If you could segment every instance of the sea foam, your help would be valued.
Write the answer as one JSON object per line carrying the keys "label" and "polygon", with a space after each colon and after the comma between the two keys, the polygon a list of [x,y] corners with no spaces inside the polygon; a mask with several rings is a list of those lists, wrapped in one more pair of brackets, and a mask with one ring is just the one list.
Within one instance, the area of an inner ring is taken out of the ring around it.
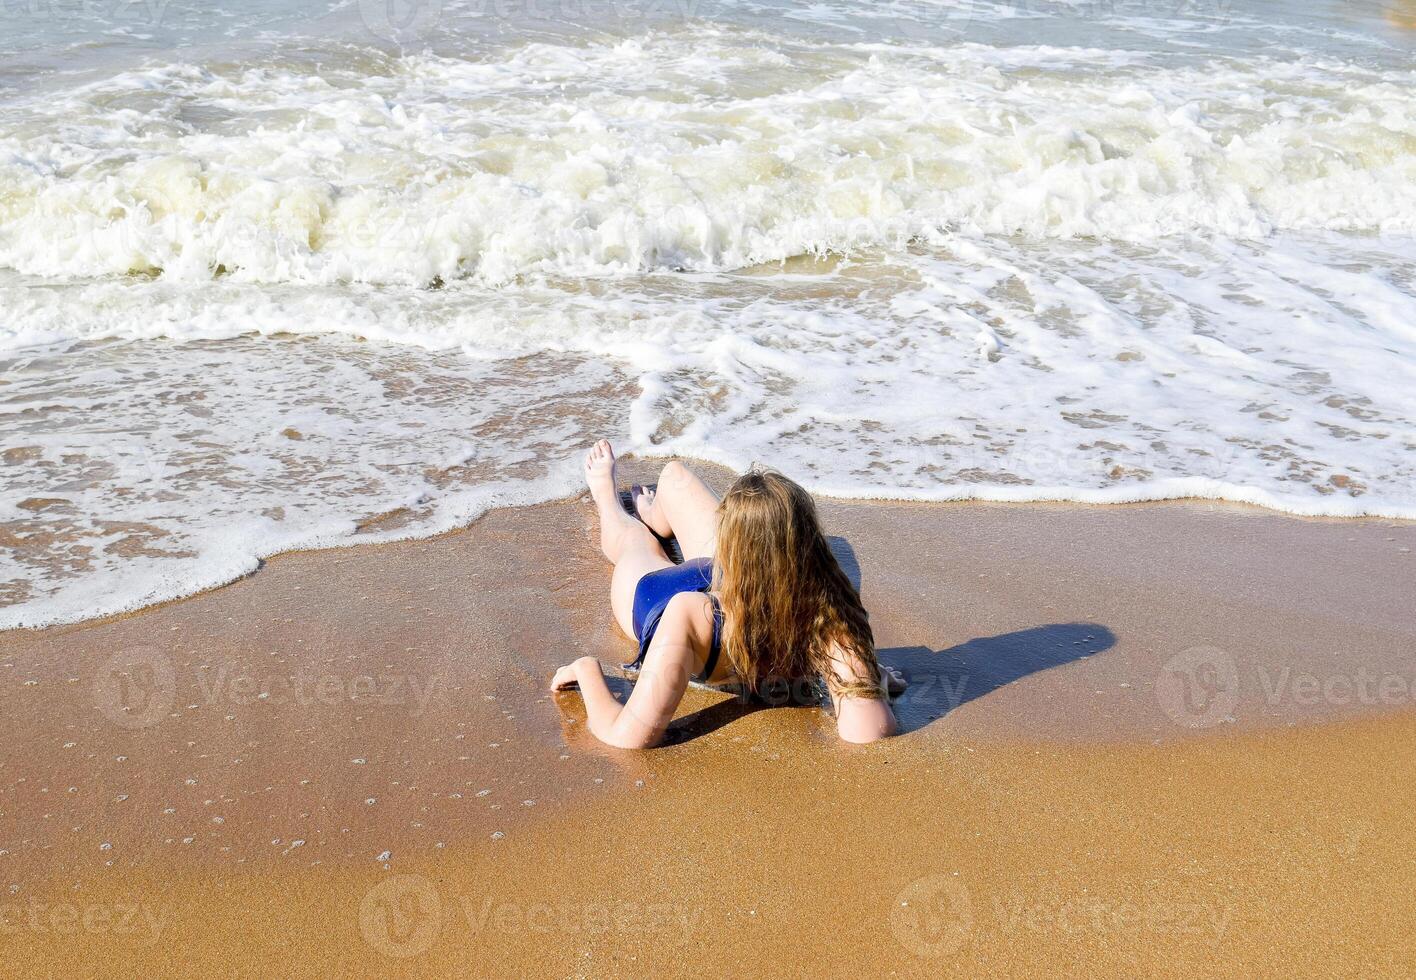
{"label": "sea foam", "polygon": [[1416,227],[1416,75],[1314,61],[1228,60],[1159,69],[1137,54],[1086,49],[838,45],[821,55],[786,58],[755,35],[719,32],[690,46],[669,35],[582,47],[529,44],[490,62],[419,56],[309,74],[272,66],[223,71],[184,63],[131,72],[61,93],[45,92],[6,108],[0,148],[0,265],[36,276],[160,275],[171,280],[425,285],[469,279],[496,286],[529,275],[601,276],[661,270],[724,271],[795,256],[888,246],[943,232],[1142,242],[1180,233],[1257,239],[1279,231],[1333,231],[1409,235]]}
{"label": "sea foam", "polygon": [[735,27],[597,40],[519,43],[465,57],[331,48],[315,68],[274,57],[241,65],[156,63],[80,84],[58,80],[0,102],[0,462],[8,491],[0,503],[0,627],[43,625],[128,609],[231,581],[279,550],[429,534],[468,522],[490,507],[564,497],[578,487],[578,451],[605,434],[624,452],[776,465],[821,493],[861,498],[1125,501],[1196,497],[1248,502],[1301,515],[1416,517],[1416,81],[1406,69],[1319,54],[1174,57],[1120,47],[821,41],[807,44]]}

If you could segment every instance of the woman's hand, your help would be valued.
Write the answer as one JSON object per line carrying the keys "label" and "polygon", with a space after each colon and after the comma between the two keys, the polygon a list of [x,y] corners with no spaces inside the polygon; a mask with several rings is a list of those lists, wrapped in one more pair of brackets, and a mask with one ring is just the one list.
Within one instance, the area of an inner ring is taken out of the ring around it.
{"label": "woman's hand", "polygon": [[[586,726],[600,742],[622,749],[643,749],[659,744],[682,698],[700,651],[709,644],[709,622],[704,614],[707,604],[701,593],[680,593],[668,601],[628,699],[622,704],[608,685],[599,661],[592,657],[583,657],[557,671],[551,682],[552,690],[561,690],[577,684],[585,710]],[[701,635],[695,636],[693,617],[701,617]]]}
{"label": "woman's hand", "polygon": [[598,662],[595,658],[587,656],[578,659],[570,664],[563,666],[556,671],[552,679],[550,687],[554,691],[566,690],[579,685],[580,678],[579,669],[584,665],[588,664],[598,666]]}
{"label": "woman's hand", "polygon": [[889,696],[894,697],[900,695],[908,687],[908,682],[898,669],[880,664],[881,677]]}

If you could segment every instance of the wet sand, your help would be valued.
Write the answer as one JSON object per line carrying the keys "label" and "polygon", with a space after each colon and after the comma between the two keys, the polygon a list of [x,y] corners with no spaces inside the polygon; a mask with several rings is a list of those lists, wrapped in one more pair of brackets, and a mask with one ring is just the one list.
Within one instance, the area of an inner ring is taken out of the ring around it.
{"label": "wet sand", "polygon": [[800,972],[930,976],[987,971],[1200,974],[1314,972],[1410,974],[1416,787],[1410,766],[1416,743],[1416,526],[1385,521],[1301,521],[1252,509],[1192,503],[1111,507],[824,503],[826,523],[853,547],[883,658],[912,679],[898,706],[907,734],[874,747],[844,746],[819,708],[763,709],[714,693],[691,691],[669,747],[642,754],[608,750],[585,733],[578,697],[543,690],[553,668],[587,652],[616,663],[631,650],[610,621],[587,501],[495,512],[467,530],[431,540],[282,556],[230,587],[121,618],[42,632],[0,634],[0,712],[9,742],[0,757],[0,956],[15,975],[624,975]]}

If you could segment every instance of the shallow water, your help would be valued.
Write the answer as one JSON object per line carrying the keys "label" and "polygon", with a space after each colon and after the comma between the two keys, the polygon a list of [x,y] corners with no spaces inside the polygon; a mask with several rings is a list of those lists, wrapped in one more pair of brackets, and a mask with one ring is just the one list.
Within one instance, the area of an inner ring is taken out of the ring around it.
{"label": "shallow water", "polygon": [[0,9],[0,367],[0,626],[37,625],[116,611],[228,581],[279,549],[445,530],[498,503],[551,499],[577,486],[577,450],[602,433],[637,453],[699,455],[735,467],[768,460],[820,491],[844,496],[1122,501],[1192,495],[1248,501],[1303,514],[1416,516],[1416,5],[1372,2],[1293,6],[1251,2],[541,3],[153,4],[30,3]]}

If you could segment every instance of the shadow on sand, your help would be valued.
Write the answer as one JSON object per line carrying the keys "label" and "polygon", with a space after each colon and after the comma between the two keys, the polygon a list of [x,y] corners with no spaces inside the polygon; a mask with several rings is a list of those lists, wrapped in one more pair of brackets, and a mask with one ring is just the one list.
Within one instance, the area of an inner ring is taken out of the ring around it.
{"label": "shadow on sand", "polygon": [[880,662],[900,669],[909,680],[909,688],[894,702],[903,732],[916,731],[955,708],[1025,676],[1079,660],[1112,648],[1117,639],[1109,628],[1095,623],[1066,623],[1040,626],[990,637],[977,638],[937,652],[925,647],[900,647],[878,650]]}
{"label": "shadow on sand", "polygon": [[[892,702],[903,734],[921,729],[961,705],[1029,675],[1088,657],[1112,648],[1117,640],[1109,628],[1093,623],[1048,624],[992,637],[977,638],[938,652],[925,647],[897,647],[878,650],[881,663],[901,670],[909,681],[908,689]],[[737,695],[681,717],[670,725],[664,744],[677,744],[707,735],[747,715],[767,708],[816,707],[821,701],[793,699],[777,704]]]}
{"label": "shadow on sand", "polygon": [[[880,663],[901,670],[908,681],[906,692],[891,701],[904,734],[917,731],[961,705],[1026,676],[1103,652],[1115,646],[1116,638],[1109,628],[1095,623],[1066,623],[1044,625],[995,636],[978,638],[938,651],[922,646],[878,649]],[[666,733],[664,745],[679,744],[711,733],[757,711],[777,707],[818,707],[821,700],[794,696],[773,702],[738,694],[674,720]],[[859,592],[862,581],[861,569],[852,545],[842,536],[828,536],[828,543],[844,572]],[[626,699],[631,684],[621,680],[610,683]]]}

